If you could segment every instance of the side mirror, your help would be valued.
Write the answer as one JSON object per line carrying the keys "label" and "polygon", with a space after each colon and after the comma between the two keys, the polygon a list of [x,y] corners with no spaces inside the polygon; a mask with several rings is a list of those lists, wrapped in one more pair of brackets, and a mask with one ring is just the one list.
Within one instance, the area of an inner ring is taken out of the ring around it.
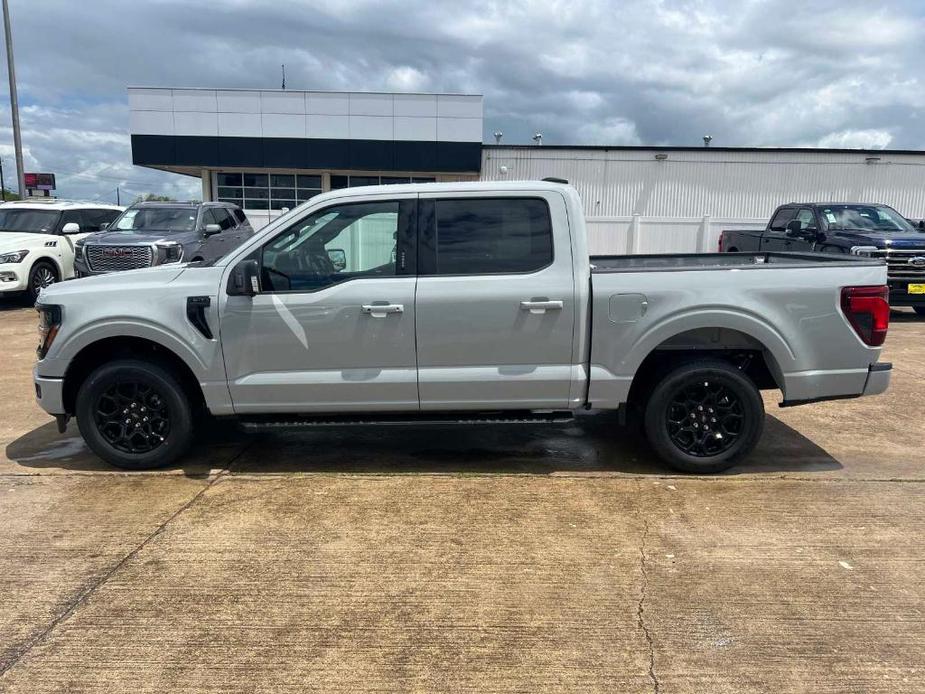
{"label": "side mirror", "polygon": [[69,222],[64,225],[62,229],[62,233],[67,234],[71,234],[80,233],[80,227],[77,223]]}
{"label": "side mirror", "polygon": [[253,259],[246,259],[241,261],[234,267],[230,276],[227,291],[228,296],[254,296],[259,293],[259,266],[257,260]]}
{"label": "side mirror", "polygon": [[203,234],[207,237],[220,233],[222,229],[220,225],[215,223],[211,223],[206,225],[203,230]]}
{"label": "side mirror", "polygon": [[335,270],[339,272],[345,269],[347,265],[346,252],[342,249],[327,249],[327,254]]}
{"label": "side mirror", "polygon": [[793,237],[798,237],[802,235],[802,223],[798,220],[795,219],[788,222],[786,226],[786,235]]}

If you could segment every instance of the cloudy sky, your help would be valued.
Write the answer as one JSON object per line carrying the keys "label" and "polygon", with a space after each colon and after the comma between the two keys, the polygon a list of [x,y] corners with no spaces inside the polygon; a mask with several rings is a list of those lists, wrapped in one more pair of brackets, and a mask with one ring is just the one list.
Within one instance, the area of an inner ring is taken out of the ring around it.
{"label": "cloudy sky", "polygon": [[[699,145],[702,134],[712,134],[716,145],[925,148],[925,102],[921,66],[925,57],[925,4],[920,0],[702,0],[484,2],[480,1],[255,0],[10,0],[27,170],[57,172],[60,195],[114,200],[117,185],[130,197],[146,191],[196,197],[200,189],[196,180],[131,166],[126,85],[278,88],[281,62],[287,65],[287,86],[294,89],[452,91],[485,94],[485,139],[502,129],[506,143],[528,143],[533,132],[543,131],[545,143]],[[4,63],[0,117],[0,149],[8,184],[13,177],[12,143]]]}

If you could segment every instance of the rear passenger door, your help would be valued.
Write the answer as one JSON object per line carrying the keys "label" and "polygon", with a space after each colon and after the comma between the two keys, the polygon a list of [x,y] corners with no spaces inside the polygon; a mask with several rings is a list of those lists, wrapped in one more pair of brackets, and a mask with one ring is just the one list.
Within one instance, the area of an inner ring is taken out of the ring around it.
{"label": "rear passenger door", "polygon": [[426,194],[419,196],[419,276],[415,302],[419,392],[422,410],[483,409],[559,409],[568,407],[571,381],[579,366],[573,367],[573,336],[576,306],[569,229],[564,197],[554,192],[525,196],[499,195],[480,194]]}

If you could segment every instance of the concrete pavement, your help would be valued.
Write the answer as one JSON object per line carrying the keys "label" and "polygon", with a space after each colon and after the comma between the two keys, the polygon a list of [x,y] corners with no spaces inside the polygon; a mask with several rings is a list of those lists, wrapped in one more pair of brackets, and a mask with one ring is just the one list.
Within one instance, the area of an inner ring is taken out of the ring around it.
{"label": "concrete pavement", "polygon": [[0,305],[0,333],[7,366],[0,378],[0,692],[88,691],[390,691],[859,692],[925,691],[925,585],[921,539],[925,534],[924,424],[925,322],[907,313],[895,314],[885,357],[896,362],[893,389],[885,396],[780,410],[767,398],[769,417],[763,442],[748,463],[724,476],[702,478],[670,474],[636,440],[623,440],[612,416],[591,416],[566,427],[346,430],[249,438],[216,426],[182,468],[142,474],[116,472],[87,452],[73,427],[63,436],[33,403],[30,373],[36,337],[34,312]]}

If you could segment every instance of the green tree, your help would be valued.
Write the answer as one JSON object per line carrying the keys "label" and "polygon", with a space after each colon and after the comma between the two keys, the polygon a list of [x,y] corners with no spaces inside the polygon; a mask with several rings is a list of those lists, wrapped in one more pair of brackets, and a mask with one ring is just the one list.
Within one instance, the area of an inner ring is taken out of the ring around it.
{"label": "green tree", "polygon": [[135,203],[144,202],[151,202],[162,201],[167,202],[175,200],[168,195],[162,195],[151,193],[145,193],[136,197],[134,201]]}

